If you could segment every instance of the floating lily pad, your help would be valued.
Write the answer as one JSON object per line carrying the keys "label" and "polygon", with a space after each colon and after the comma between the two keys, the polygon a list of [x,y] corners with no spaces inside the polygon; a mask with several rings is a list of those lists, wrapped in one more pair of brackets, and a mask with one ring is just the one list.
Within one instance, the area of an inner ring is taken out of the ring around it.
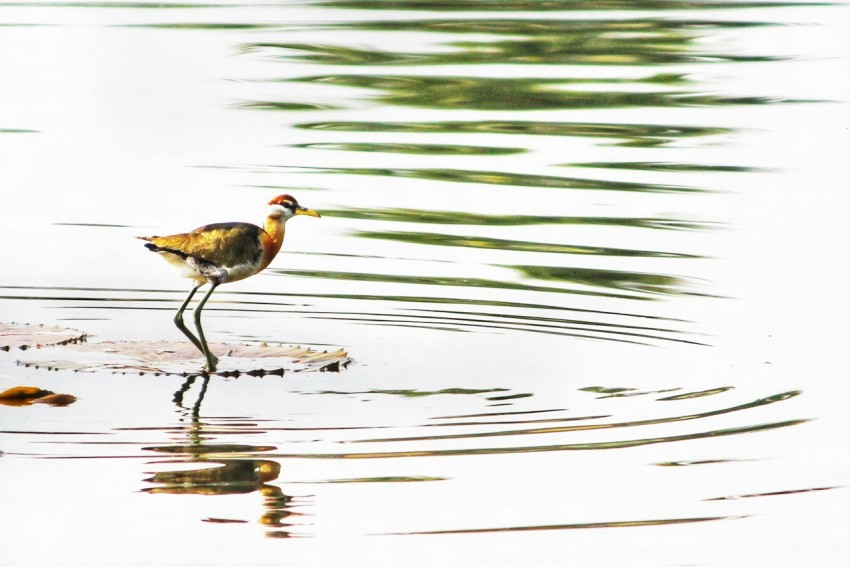
{"label": "floating lily pad", "polygon": [[75,396],[67,394],[57,394],[51,391],[31,386],[18,386],[6,390],[0,393],[0,404],[11,406],[21,406],[41,403],[53,406],[66,406],[75,402],[77,398]]}
{"label": "floating lily pad", "polygon": [[32,348],[63,345],[82,342],[86,341],[86,334],[80,331],[56,326],[32,325],[26,325],[10,323],[0,323],[0,350],[7,351],[14,349],[26,350]]}
{"label": "floating lily pad", "polygon": [[[185,376],[202,374],[204,359],[194,346],[188,343],[159,342],[104,342],[69,344],[47,351],[33,352],[28,359],[18,362],[26,366],[55,370],[91,371],[106,370],[118,373],[181,375]],[[327,371],[336,372],[348,366],[351,361],[346,350],[320,351],[306,347],[287,345],[267,345],[211,344],[210,348],[219,358],[218,370],[214,374],[224,376],[238,376],[245,374],[254,376],[281,375],[285,372]]]}

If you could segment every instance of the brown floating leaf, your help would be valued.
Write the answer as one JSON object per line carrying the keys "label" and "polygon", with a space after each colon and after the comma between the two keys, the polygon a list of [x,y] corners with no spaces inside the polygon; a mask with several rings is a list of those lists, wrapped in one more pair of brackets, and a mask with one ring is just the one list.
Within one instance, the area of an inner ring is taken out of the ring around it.
{"label": "brown floating leaf", "polygon": [[7,351],[14,349],[26,350],[32,348],[40,348],[46,346],[54,346],[82,342],[86,340],[86,334],[80,331],[54,326],[12,324],[8,323],[0,323],[0,350]]}
{"label": "brown floating leaf", "polygon": [[[32,353],[29,359],[18,361],[22,365],[53,370],[94,371],[99,370],[127,373],[179,375],[201,374],[204,361],[202,355],[190,343],[158,341],[154,342],[105,342],[70,344],[44,352]],[[345,350],[319,351],[306,347],[287,345],[263,345],[213,344],[209,347],[219,358],[217,375],[234,377],[246,374],[253,376],[281,375],[285,372],[302,372],[309,371],[336,372],[350,364],[351,360]]]}
{"label": "brown floating leaf", "polygon": [[5,401],[14,401],[29,400],[52,394],[53,392],[30,386],[17,386],[0,392],[0,400]]}
{"label": "brown floating leaf", "polygon": [[51,391],[29,386],[18,386],[6,390],[0,393],[0,405],[17,406],[29,405],[37,403],[44,403],[53,406],[67,406],[76,401],[77,397],[67,394],[56,394]]}
{"label": "brown floating leaf", "polygon": [[46,396],[32,400],[32,404],[40,403],[47,404],[54,407],[63,407],[73,403],[78,399],[74,396],[69,394],[51,394]]}

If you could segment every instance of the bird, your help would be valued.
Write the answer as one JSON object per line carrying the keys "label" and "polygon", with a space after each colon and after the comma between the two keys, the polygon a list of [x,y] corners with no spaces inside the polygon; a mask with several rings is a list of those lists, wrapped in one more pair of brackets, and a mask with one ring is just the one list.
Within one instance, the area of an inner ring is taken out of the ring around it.
{"label": "bird", "polygon": [[[179,268],[182,276],[193,280],[194,285],[174,317],[174,323],[178,328],[206,358],[205,372],[210,373],[216,372],[218,359],[211,351],[206,341],[201,323],[201,311],[213,292],[219,285],[244,279],[260,272],[268,266],[280,250],[283,242],[286,222],[296,216],[322,217],[319,212],[302,207],[292,195],[284,194],[275,197],[268,202],[269,210],[263,227],[244,222],[228,222],[205,225],[190,232],[163,236],[139,236],[147,249],[160,255],[171,264]],[[198,335],[194,335],[183,322],[183,314],[196,292],[207,283],[211,286],[194,310],[194,320]]]}

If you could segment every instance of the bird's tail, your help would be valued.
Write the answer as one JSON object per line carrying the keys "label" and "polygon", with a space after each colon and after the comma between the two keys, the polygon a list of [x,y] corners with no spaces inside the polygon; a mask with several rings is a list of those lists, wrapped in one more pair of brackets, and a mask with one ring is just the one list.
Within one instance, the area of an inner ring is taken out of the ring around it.
{"label": "bird's tail", "polygon": [[144,245],[147,249],[156,252],[161,250],[152,240],[157,237],[155,236],[150,237],[146,236],[136,236],[136,238],[147,242]]}

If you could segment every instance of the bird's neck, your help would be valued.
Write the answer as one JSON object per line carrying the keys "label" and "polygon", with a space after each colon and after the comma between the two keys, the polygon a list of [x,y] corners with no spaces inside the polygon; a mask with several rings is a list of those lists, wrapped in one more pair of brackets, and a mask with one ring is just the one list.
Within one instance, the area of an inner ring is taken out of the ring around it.
{"label": "bird's neck", "polygon": [[269,264],[278,253],[283,243],[285,231],[285,221],[282,221],[280,217],[270,215],[266,219],[264,227],[265,234],[263,240],[263,269]]}

